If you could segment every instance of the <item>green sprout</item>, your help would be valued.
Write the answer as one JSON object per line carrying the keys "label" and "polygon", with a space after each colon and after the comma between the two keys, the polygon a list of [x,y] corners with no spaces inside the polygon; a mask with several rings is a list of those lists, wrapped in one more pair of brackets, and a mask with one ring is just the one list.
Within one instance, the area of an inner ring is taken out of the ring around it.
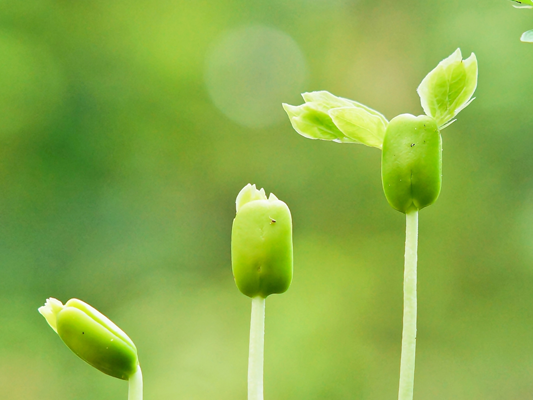
{"label": "green sprout", "polygon": [[417,298],[416,294],[418,230],[418,211],[434,203],[438,198],[442,184],[442,140],[440,131],[455,121],[455,116],[473,100],[472,96],[477,86],[477,60],[474,54],[463,61],[460,48],[442,61],[423,80],[417,89],[425,115],[417,117],[409,114],[402,114],[389,121],[380,113],[354,101],[335,96],[325,91],[306,93],[302,95],[306,103],[299,106],[283,105],[295,130],[307,138],[333,141],[341,143],[359,143],[382,150],[382,183],[386,199],[392,207],[406,215],[406,236],[404,282],[404,304],[399,393],[399,400],[413,400],[416,340]]}
{"label": "green sprout", "polygon": [[257,190],[256,186],[248,184],[241,191],[237,197],[236,204],[237,213],[233,223],[231,247],[233,273],[237,287],[244,294],[252,299],[248,373],[248,400],[263,400],[263,380],[265,301],[267,296],[287,291],[292,281],[293,268],[292,221],[289,208],[272,193],[267,199],[264,189]]}
{"label": "green sprout", "polygon": [[[532,9],[533,7],[533,0],[512,0],[515,4],[512,5],[516,8],[527,9]],[[533,29],[527,31],[522,34],[520,40],[523,42],[529,43],[533,43]]]}
{"label": "green sprout", "polygon": [[129,400],[142,400],[142,375],[138,359],[136,347],[129,337],[117,326],[105,316],[89,305],[78,299],[71,299],[64,305],[58,300],[54,298],[48,298],[44,306],[38,309],[51,327],[74,353],[89,364],[106,374],[129,382]]}

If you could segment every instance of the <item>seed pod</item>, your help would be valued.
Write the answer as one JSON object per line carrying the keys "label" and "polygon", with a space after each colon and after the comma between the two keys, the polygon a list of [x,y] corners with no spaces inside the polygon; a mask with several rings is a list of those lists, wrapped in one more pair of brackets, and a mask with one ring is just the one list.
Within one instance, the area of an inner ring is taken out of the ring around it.
{"label": "seed pod", "polygon": [[424,115],[416,117],[409,114],[402,114],[391,120],[386,131],[383,145],[382,162],[382,182],[385,195],[390,205],[397,210],[405,213],[412,209],[421,209],[430,205],[436,201],[440,193],[442,180],[442,140],[435,119]]}
{"label": "seed pod", "polygon": [[109,319],[91,306],[78,299],[71,299],[64,306],[59,300],[51,298],[46,301],[45,306],[39,308],[39,311],[68,347],[77,355],[92,366],[109,375],[120,379],[127,380],[136,372],[138,364],[137,349],[129,337]]}
{"label": "seed pod", "polygon": [[282,293],[288,289],[292,280],[293,268],[292,224],[289,208],[272,193],[268,199],[263,189],[257,190],[255,186],[249,184],[239,192],[237,199],[237,213],[233,223],[232,232],[232,265],[233,273],[237,287],[245,296],[266,298],[269,294]]}

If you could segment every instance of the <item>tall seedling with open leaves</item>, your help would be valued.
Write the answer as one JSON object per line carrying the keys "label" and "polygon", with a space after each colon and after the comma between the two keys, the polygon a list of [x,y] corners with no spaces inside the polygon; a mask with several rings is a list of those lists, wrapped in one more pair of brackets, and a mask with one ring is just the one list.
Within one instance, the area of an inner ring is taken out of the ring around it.
{"label": "tall seedling with open leaves", "polygon": [[416,293],[418,225],[418,211],[434,203],[440,194],[442,182],[442,144],[441,131],[455,121],[455,116],[473,100],[472,96],[477,86],[477,61],[474,54],[463,61],[461,52],[458,48],[453,54],[439,63],[437,67],[424,78],[417,90],[426,115],[416,116],[404,114],[395,117],[390,122],[380,113],[357,102],[335,96],[325,90],[302,94],[305,103],[299,106],[283,105],[295,130],[307,138],[333,141],[341,143],[359,143],[382,150],[382,184],[386,198],[392,207],[406,215],[406,232],[404,290],[404,305],[399,395],[399,400],[411,400],[413,396],[416,340],[417,297]]}

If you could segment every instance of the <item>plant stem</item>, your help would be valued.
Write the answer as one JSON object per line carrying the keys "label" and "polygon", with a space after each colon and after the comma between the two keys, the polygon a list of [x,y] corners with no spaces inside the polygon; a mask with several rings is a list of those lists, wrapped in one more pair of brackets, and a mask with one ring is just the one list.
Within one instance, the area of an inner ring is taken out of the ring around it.
{"label": "plant stem", "polygon": [[248,400],[263,400],[263,375],[264,353],[265,312],[265,298],[260,297],[252,298],[251,324],[250,331],[249,356],[248,373]]}
{"label": "plant stem", "polygon": [[413,400],[413,395],[415,364],[416,340],[417,306],[417,255],[418,233],[418,210],[414,209],[406,213],[406,233],[405,256],[404,283],[404,303],[403,326],[399,392],[398,400]]}
{"label": "plant stem", "polygon": [[130,378],[128,382],[129,386],[128,396],[128,400],[143,400],[143,382],[141,369],[139,364],[137,370]]}

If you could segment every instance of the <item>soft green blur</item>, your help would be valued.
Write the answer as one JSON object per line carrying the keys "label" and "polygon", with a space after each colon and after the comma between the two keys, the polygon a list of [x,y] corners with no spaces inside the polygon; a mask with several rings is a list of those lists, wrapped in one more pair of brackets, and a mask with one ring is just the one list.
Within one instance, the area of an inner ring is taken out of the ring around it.
{"label": "soft green blur", "polygon": [[404,216],[388,206],[380,184],[380,151],[362,146],[310,141],[294,132],[280,103],[301,104],[301,92],[323,90],[357,100],[391,118],[402,113],[422,114],[416,88],[428,71],[459,46],[466,55],[475,52],[481,69],[475,100],[443,134],[443,187],[438,203],[420,212],[418,341],[415,399],[528,399],[533,389],[533,115],[529,110],[533,88],[533,48],[517,40],[533,23],[533,15],[504,1],[488,2],[453,0],[440,2],[316,0],[253,2],[212,0],[208,2],[145,0],[90,1],[6,0],[0,6],[0,300],[0,392],[3,400],[124,399],[127,383],[104,376],[71,354],[36,311],[46,297],[84,299],[124,329],[136,344],[143,367],[146,399],[245,400],[250,303],[235,287],[231,273],[230,237],[236,193],[249,181],[267,188],[290,205],[294,227],[294,280],[284,296],[271,296],[267,305],[265,363],[265,398],[270,400],[393,399],[397,394],[401,334]]}

